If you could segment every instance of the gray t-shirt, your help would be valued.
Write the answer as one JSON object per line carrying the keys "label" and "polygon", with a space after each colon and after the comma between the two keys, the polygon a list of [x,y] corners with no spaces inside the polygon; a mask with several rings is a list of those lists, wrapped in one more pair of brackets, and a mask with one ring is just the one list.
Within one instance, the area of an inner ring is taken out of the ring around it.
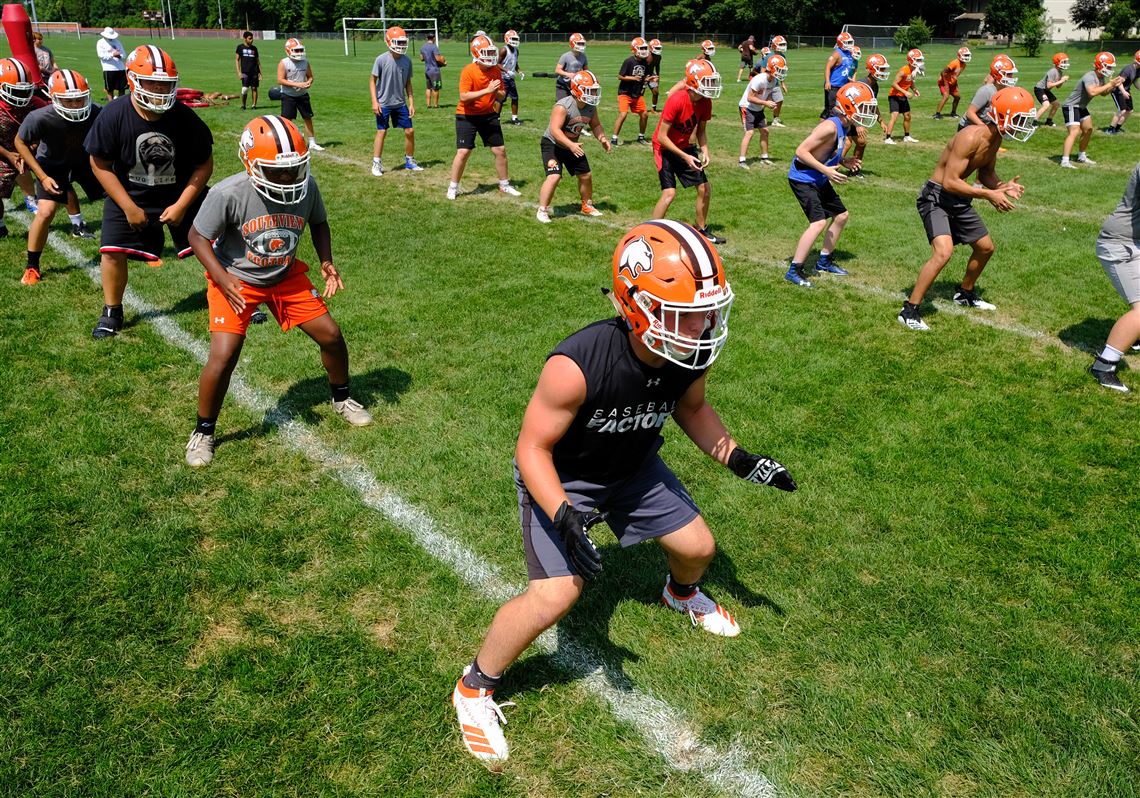
{"label": "gray t-shirt", "polygon": [[244,171],[225,178],[210,190],[192,224],[205,237],[214,241],[214,252],[227,272],[252,285],[261,287],[272,286],[284,280],[293,264],[306,224],[318,224],[327,221],[327,213],[314,178],[310,174],[306,197],[299,203],[290,205],[269,201],[258,192]]}
{"label": "gray t-shirt", "polygon": [[1076,107],[1086,109],[1092,96],[1089,92],[1089,89],[1104,84],[1095,71],[1091,70],[1084,75],[1068,97],[1062,104],[1063,106]]}
{"label": "gray t-shirt", "polygon": [[[571,74],[573,74],[588,68],[588,59],[585,53],[579,53],[575,51],[568,51],[559,58],[558,67]],[[569,88],[569,79],[559,75],[556,82],[565,88]]]}
{"label": "gray t-shirt", "polygon": [[1055,83],[1061,79],[1061,71],[1055,67],[1053,67],[1044,76],[1034,87],[1043,90],[1048,89],[1048,83]]}
{"label": "gray t-shirt", "polygon": [[[562,127],[562,132],[572,141],[578,141],[582,131],[591,127],[592,120],[596,113],[596,107],[588,104],[579,109],[577,101],[573,96],[568,96],[557,101],[554,105],[563,107],[566,111],[566,117]],[[543,135],[543,137],[557,144],[549,124]]]}
{"label": "gray t-shirt", "polygon": [[371,74],[376,78],[376,95],[381,107],[397,107],[406,105],[406,87],[411,78],[412,70],[411,60],[405,55],[396,56],[390,51],[382,54],[375,59]]}
{"label": "gray t-shirt", "polygon": [[1106,218],[1100,233],[1100,240],[1121,241],[1132,243],[1140,242],[1140,162],[1132,173],[1121,200],[1115,210]]}
{"label": "gray t-shirt", "polygon": [[502,56],[500,60],[500,66],[502,70],[503,77],[506,79],[513,79],[518,68],[518,50],[505,45],[502,51]]}
{"label": "gray t-shirt", "polygon": [[[993,83],[985,83],[977,89],[977,90],[969,105],[974,108],[976,113],[984,124],[987,120],[987,114],[993,98],[999,90],[999,86]],[[963,129],[971,123],[964,114],[959,124],[959,129]]]}
{"label": "gray t-shirt", "polygon": [[1122,68],[1118,75],[1124,79],[1122,86],[1125,90],[1129,90],[1133,84],[1137,83],[1140,78],[1140,65],[1134,60]]}
{"label": "gray t-shirt", "polygon": [[[286,57],[280,62],[285,65],[285,76],[287,80],[298,82],[304,82],[307,78],[307,74],[309,66],[307,59],[296,60]],[[308,94],[308,89],[303,89],[282,85],[280,88],[282,94],[294,97],[300,97]]]}
{"label": "gray t-shirt", "polygon": [[423,59],[424,64],[425,74],[432,77],[434,79],[439,77],[441,73],[437,58],[441,54],[438,46],[433,42],[428,42],[421,47],[420,53]]}

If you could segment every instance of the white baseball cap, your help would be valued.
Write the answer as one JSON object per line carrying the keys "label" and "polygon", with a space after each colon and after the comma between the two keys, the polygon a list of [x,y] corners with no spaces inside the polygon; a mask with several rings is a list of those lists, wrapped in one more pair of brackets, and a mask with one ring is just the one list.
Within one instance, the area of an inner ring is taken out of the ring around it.
{"label": "white baseball cap", "polygon": [[106,26],[101,33],[101,37],[108,39],[115,39],[119,36],[118,32],[114,30],[111,26]]}

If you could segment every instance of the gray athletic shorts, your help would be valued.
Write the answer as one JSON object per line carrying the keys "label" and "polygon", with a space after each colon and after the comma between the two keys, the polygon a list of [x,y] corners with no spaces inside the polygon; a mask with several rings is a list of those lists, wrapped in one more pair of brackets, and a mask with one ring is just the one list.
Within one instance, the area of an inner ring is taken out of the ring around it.
{"label": "gray athletic shorts", "polygon": [[1120,296],[1130,305],[1140,302],[1140,246],[1135,242],[1129,242],[1116,239],[1108,239],[1098,238],[1095,249],[1095,253],[1113,286]]}
{"label": "gray athletic shorts", "polygon": [[969,198],[962,197],[944,190],[942,186],[932,181],[927,181],[915,202],[925,227],[929,242],[942,235],[951,236],[953,245],[971,244],[988,235],[988,230]]}
{"label": "gray athletic shorts", "polygon": [[[653,454],[633,477],[613,485],[601,485],[580,480],[563,480],[562,484],[572,505],[582,511],[598,509],[609,514],[605,522],[623,547],[663,536],[681,529],[701,513],[685,488],[657,454]],[[526,490],[516,465],[514,471],[529,581],[574,574],[562,542],[551,521]],[[600,527],[595,527],[593,536],[596,544]]]}

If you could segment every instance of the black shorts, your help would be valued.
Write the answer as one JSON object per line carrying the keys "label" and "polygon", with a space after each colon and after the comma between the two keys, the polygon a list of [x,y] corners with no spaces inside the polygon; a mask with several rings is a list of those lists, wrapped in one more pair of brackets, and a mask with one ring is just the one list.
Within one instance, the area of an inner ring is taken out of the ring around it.
{"label": "black shorts", "polygon": [[742,58],[740,62],[740,69],[747,69],[751,70],[754,65],[754,61],[751,59],[746,59]]}
{"label": "black shorts", "polygon": [[819,119],[826,119],[833,115],[833,110],[838,92],[838,88],[829,88],[824,91],[824,106]]}
{"label": "black shorts", "polygon": [[425,73],[426,87],[427,90],[440,91],[442,87],[441,73]]}
{"label": "black shorts", "polygon": [[541,139],[541,153],[545,172],[547,176],[555,174],[561,175],[564,167],[569,171],[570,175],[575,176],[587,174],[591,171],[586,155],[576,156],[569,150],[560,146],[544,136]]}
{"label": "black shorts", "polygon": [[311,104],[310,95],[306,94],[298,97],[282,94],[281,99],[281,117],[291,120],[295,120],[299,112],[303,119],[311,119],[314,115]]}
{"label": "black shorts", "polygon": [[[108,199],[104,204],[100,243],[100,253],[125,253],[129,260],[153,261],[160,259],[165,241],[163,229],[164,225],[157,220],[162,211],[147,211],[148,225],[140,230],[133,229],[128,223],[125,215],[116,203]],[[209,189],[198,196],[187,211],[180,224],[169,228],[172,242],[179,259],[189,257],[192,253],[188,241],[188,235],[194,219]]]}
{"label": "black shorts", "polygon": [[475,139],[477,133],[485,147],[499,147],[504,145],[504,139],[499,116],[495,114],[475,115],[467,115],[457,114],[455,119],[456,129],[456,147],[460,150],[466,149],[472,151],[475,147]]}
{"label": "black shorts", "polygon": [[989,234],[977,211],[973,208],[971,198],[967,198],[945,191],[941,185],[928,180],[917,198],[916,205],[930,242],[939,236],[949,235],[954,245],[974,243]]}
{"label": "black shorts", "polygon": [[[658,170],[660,185],[662,189],[675,189],[678,179],[684,188],[692,188],[708,182],[707,176],[704,170],[694,169],[686,162],[669,150],[662,148],[660,152],[660,158],[661,164]],[[700,152],[696,146],[691,146],[684,151],[700,158]]]}
{"label": "black shorts", "polygon": [[241,86],[249,88],[259,88],[260,76],[256,73],[243,74],[241,77]]}
{"label": "black shorts", "polygon": [[502,78],[502,88],[506,95],[506,99],[513,100],[517,102],[519,98],[515,78]]}
{"label": "black shorts", "polygon": [[889,98],[889,109],[891,113],[908,113],[911,111],[909,98],[890,95]]}
{"label": "black shorts", "polygon": [[565,86],[557,82],[555,92],[555,102],[571,95],[568,85]]}
{"label": "black shorts", "polygon": [[739,108],[744,131],[749,131],[755,129],[763,129],[769,126],[765,116],[765,109],[755,110],[755,111],[746,106]]}
{"label": "black shorts", "polygon": [[835,217],[848,211],[829,181],[821,185],[789,180],[789,184],[809,222],[812,223]]}
{"label": "black shorts", "polygon": [[1078,125],[1086,118],[1090,117],[1090,113],[1088,109],[1075,106],[1062,106],[1062,113],[1065,126],[1074,126]]}
{"label": "black shorts", "polygon": [[113,91],[125,92],[128,88],[128,83],[125,70],[108,70],[103,72],[105,89],[109,93]]}
{"label": "black shorts", "polygon": [[1124,92],[1120,87],[1110,93],[1115,104],[1118,113],[1133,110],[1133,102],[1131,92],[1126,98]]}
{"label": "black shorts", "polygon": [[1035,98],[1039,103],[1043,103],[1047,101],[1050,103],[1056,102],[1056,97],[1052,91],[1046,88],[1035,87],[1033,89]]}
{"label": "black shorts", "polygon": [[62,193],[54,194],[47,191],[39,180],[36,181],[36,198],[61,203],[66,203],[67,193],[73,188],[72,183],[77,183],[83,190],[89,201],[95,201],[101,199],[105,196],[102,186],[95,177],[88,161],[78,166],[71,167],[46,163],[41,163],[41,166],[48,176],[52,178],[60,188]]}

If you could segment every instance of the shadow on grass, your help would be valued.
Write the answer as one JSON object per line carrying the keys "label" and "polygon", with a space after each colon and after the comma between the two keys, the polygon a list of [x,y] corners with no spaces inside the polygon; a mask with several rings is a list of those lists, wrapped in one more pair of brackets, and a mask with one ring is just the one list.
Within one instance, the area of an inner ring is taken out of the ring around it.
{"label": "shadow on grass", "polygon": [[1093,355],[1099,354],[1103,345],[1117,320],[1113,318],[1086,318],[1085,320],[1069,326],[1059,331],[1058,336],[1059,340],[1070,348]]}

